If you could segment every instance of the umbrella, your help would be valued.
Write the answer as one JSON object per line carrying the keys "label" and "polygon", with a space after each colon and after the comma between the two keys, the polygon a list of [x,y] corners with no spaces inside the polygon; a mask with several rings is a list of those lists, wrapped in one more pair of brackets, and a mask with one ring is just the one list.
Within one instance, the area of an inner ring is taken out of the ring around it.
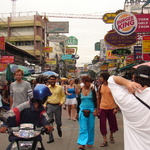
{"label": "umbrella", "polygon": [[34,69],[33,69],[29,67],[19,65],[11,64],[10,66],[11,68],[12,73],[13,72],[17,69],[19,69],[23,70],[25,76],[30,75],[33,73],[34,73]]}
{"label": "umbrella", "polygon": [[44,75],[53,75],[58,76],[58,74],[52,71],[48,71],[41,73]]}
{"label": "umbrella", "polygon": [[132,67],[135,68],[136,68],[142,65],[145,65],[150,66],[150,62],[145,62],[147,63],[142,63],[135,66]]}
{"label": "umbrella", "polygon": [[6,70],[6,79],[8,82],[9,84],[12,80],[13,82],[14,77],[13,79],[13,75],[11,71],[10,65],[8,63]]}

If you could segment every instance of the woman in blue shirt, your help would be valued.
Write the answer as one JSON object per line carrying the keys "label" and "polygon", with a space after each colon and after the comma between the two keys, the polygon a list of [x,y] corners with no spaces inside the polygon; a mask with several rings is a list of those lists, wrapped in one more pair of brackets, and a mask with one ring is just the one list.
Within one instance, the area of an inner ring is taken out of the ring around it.
{"label": "woman in blue shirt", "polygon": [[91,148],[94,143],[94,135],[95,121],[95,117],[97,114],[97,101],[96,94],[95,90],[91,88],[91,86],[92,80],[90,76],[83,76],[82,79],[82,83],[83,81],[84,85],[79,95],[78,106],[78,111],[79,125],[80,129],[79,130],[79,134],[77,142],[80,146],[79,149],[85,150],[85,146],[86,145]]}
{"label": "woman in blue shirt", "polygon": [[66,105],[68,105],[68,113],[69,117],[68,120],[70,120],[71,119],[71,115],[72,115],[72,120],[75,121],[76,121],[76,111],[77,99],[76,98],[77,90],[74,84],[74,79],[69,79],[68,83],[70,84],[67,86],[66,87]]}

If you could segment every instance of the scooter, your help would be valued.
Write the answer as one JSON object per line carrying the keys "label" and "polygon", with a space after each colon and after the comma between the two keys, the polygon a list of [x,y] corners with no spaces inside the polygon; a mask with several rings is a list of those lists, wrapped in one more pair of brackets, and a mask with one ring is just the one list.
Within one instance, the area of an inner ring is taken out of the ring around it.
{"label": "scooter", "polygon": [[[28,123],[23,123],[25,124],[20,124],[20,126],[16,127],[9,127],[7,131],[8,135],[9,133],[9,138],[12,137],[13,137],[10,144],[7,148],[6,150],[45,150],[44,146],[41,139],[40,135],[46,133],[46,129],[43,127],[36,127],[32,124]],[[6,122],[7,121],[2,118],[0,118],[0,120],[6,123]],[[47,122],[50,123],[51,123],[55,120],[51,120],[49,121]],[[39,139],[40,137],[40,141]]]}

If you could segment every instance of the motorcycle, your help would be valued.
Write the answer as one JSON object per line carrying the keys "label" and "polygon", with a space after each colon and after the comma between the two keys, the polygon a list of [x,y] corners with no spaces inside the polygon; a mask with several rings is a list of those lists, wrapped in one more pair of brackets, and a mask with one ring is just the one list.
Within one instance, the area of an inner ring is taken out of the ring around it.
{"label": "motorcycle", "polygon": [[[29,123],[23,123],[25,124],[20,124],[20,126],[16,127],[9,127],[7,131],[7,132],[9,135],[9,137],[13,137],[10,144],[7,148],[6,150],[45,150],[44,146],[41,139],[40,135],[46,133],[46,131],[47,129],[43,127],[35,127],[33,124]],[[6,123],[6,122],[7,121],[2,118],[0,118],[0,120]],[[55,120],[51,119],[53,120],[48,121],[48,123],[51,123]]]}

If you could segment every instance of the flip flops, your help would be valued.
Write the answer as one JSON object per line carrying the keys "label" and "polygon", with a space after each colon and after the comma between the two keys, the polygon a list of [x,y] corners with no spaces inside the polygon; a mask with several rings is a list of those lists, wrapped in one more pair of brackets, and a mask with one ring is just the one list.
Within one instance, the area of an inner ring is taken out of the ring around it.
{"label": "flip flops", "polygon": [[104,141],[100,146],[100,147],[104,147],[108,146],[108,142],[106,141]]}

